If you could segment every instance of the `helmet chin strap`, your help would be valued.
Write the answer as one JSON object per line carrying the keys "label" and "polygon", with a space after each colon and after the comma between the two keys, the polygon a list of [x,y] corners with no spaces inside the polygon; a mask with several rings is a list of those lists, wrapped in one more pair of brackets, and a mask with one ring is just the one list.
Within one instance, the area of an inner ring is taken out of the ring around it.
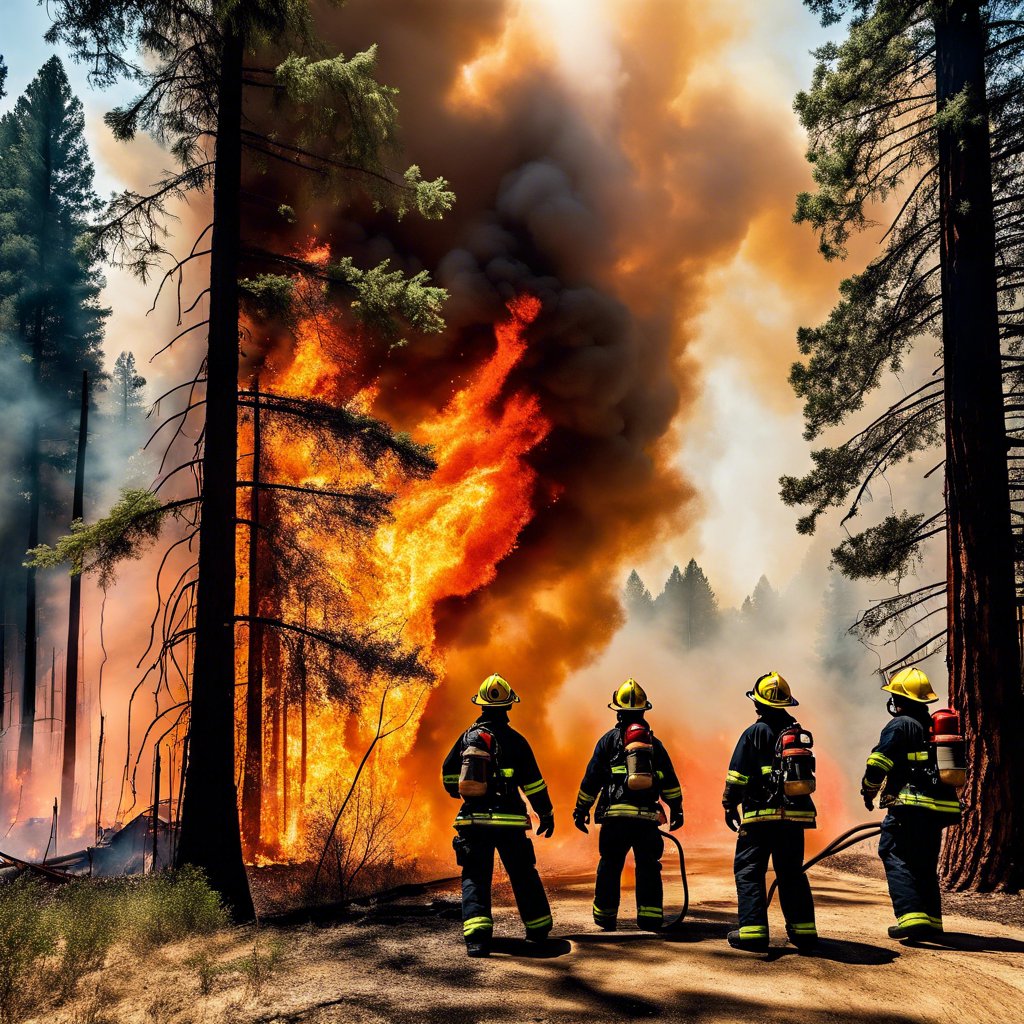
{"label": "helmet chin strap", "polygon": [[895,717],[902,713],[900,708],[896,701],[895,697],[890,696],[886,704],[886,708],[891,717]]}

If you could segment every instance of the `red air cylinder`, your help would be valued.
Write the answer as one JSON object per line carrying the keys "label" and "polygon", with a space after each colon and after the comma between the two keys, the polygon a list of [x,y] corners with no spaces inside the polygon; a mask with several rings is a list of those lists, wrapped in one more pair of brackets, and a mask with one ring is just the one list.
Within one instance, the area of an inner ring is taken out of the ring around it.
{"label": "red air cylinder", "polygon": [[624,731],[623,739],[626,753],[627,785],[631,791],[642,791],[652,788],[654,781],[653,756],[653,744],[650,730],[646,723],[635,722],[629,724]]}
{"label": "red air cylinder", "polygon": [[780,734],[777,752],[779,758],[785,796],[809,795],[816,790],[815,770],[815,759],[811,750],[813,739],[809,732],[794,726]]}
{"label": "red air cylinder", "polygon": [[966,754],[964,738],[962,734],[959,714],[954,710],[946,708],[935,711],[932,716],[930,740],[934,747],[937,767],[940,781],[959,789],[966,784]]}

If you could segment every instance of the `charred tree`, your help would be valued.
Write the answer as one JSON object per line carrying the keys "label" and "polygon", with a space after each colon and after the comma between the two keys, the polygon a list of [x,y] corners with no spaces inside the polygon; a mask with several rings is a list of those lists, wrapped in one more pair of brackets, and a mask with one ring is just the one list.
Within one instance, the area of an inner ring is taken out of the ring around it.
{"label": "charred tree", "polygon": [[245,848],[251,858],[259,848],[261,839],[264,728],[263,711],[263,624],[259,621],[261,518],[260,512],[262,448],[261,410],[259,396],[259,377],[253,381],[252,422],[253,426],[252,481],[250,504],[248,567],[248,655],[246,701],[246,738],[242,801],[242,833]]}
{"label": "charred tree", "polygon": [[[1020,657],[1015,626],[1015,586],[1005,438],[990,147],[985,68],[986,34],[979,2],[948,0],[936,5],[935,25],[943,359],[945,395],[948,656],[951,702],[963,717],[973,768],[962,827],[948,832],[944,858],[945,877],[956,887],[1019,889],[1024,879],[1024,746],[999,725],[1024,720]],[[965,115],[942,117],[955,104],[968,105]]]}
{"label": "charred tree", "polygon": [[[82,577],[79,571],[71,574],[68,613],[68,637],[66,651],[60,810],[61,822],[60,832],[67,840],[72,834],[77,748],[79,661],[79,639],[81,631],[81,595]],[[86,453],[88,434],[89,390],[88,372],[84,371],[82,376],[80,417],[72,512],[72,523],[84,519],[84,486]],[[51,716],[56,714],[51,706]]]}
{"label": "charred tree", "polygon": [[234,695],[235,547],[239,322],[238,274],[240,257],[240,225],[243,39],[230,21],[224,24],[217,93],[216,156],[213,198],[213,228],[210,258],[210,303],[199,556],[195,616],[195,640],[189,736],[189,770],[186,779],[177,863],[201,867],[238,920],[249,920],[254,912],[243,862],[234,771]]}

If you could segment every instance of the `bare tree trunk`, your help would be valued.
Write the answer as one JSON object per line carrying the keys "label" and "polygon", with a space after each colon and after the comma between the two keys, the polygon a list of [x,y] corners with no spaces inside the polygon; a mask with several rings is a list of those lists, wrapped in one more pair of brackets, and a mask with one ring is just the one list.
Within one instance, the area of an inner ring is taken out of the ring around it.
{"label": "bare tree trunk", "polygon": [[[21,712],[17,769],[23,780],[30,774],[32,767],[36,706],[38,637],[37,569],[29,567],[26,571],[25,625]],[[39,545],[41,466],[41,434],[40,415],[37,409],[32,415],[29,445],[27,482],[29,497],[28,550]],[[38,397],[41,390],[43,312],[41,303],[36,310],[33,350],[35,391]]]}
{"label": "bare tree trunk", "polygon": [[199,563],[197,588],[195,648],[189,738],[190,744],[178,862],[202,868],[237,920],[252,919],[253,907],[243,860],[235,780],[235,676],[234,655],[237,423],[239,336],[238,274],[240,257],[240,197],[243,41],[229,18],[223,26],[219,88],[211,250],[210,302]]}
{"label": "bare tree trunk", "polygon": [[282,839],[286,839],[289,829],[289,783],[288,732],[289,690],[287,678],[282,678],[282,690],[281,701],[282,709],[281,742],[282,788]]}
{"label": "bare tree trunk", "polygon": [[253,432],[252,485],[250,489],[250,517],[248,571],[248,661],[246,707],[246,741],[242,799],[242,835],[245,848],[251,858],[259,850],[261,838],[264,724],[263,717],[263,626],[258,622],[260,589],[260,493],[262,442],[261,434],[259,381],[257,376],[253,383]]}
{"label": "bare tree trunk", "polygon": [[282,657],[280,637],[276,630],[270,628],[265,635],[266,687],[266,712],[270,722],[268,760],[266,768],[264,802],[269,825],[264,834],[264,848],[278,852],[282,832],[281,817],[282,802],[281,795],[281,710],[282,688]]}
{"label": "bare tree trunk", "polygon": [[[81,628],[81,572],[71,575],[69,603],[68,636],[66,654],[63,725],[63,746],[60,809],[60,833],[68,840],[72,834],[73,806],[77,749],[79,658],[79,639]],[[83,371],[79,431],[72,513],[72,522],[84,519],[84,477],[88,430],[89,390],[88,373]]]}
{"label": "bare tree trunk", "polygon": [[1015,589],[999,339],[989,127],[984,61],[986,34],[978,0],[946,0],[935,5],[937,103],[940,114],[949,102],[967,96],[971,115],[940,124],[938,134],[946,433],[946,497],[948,540],[948,588],[950,699],[963,718],[972,768],[966,792],[966,810],[962,826],[948,831],[943,866],[947,882],[959,889],[1017,889],[1024,879],[1024,747],[1015,737],[1016,726],[1024,717],[1020,659],[1015,626]]}
{"label": "bare tree trunk", "polygon": [[152,852],[151,873],[155,873],[157,869],[158,853],[159,813],[161,777],[161,756],[159,742],[154,746],[154,778],[153,801],[151,817],[152,843]]}

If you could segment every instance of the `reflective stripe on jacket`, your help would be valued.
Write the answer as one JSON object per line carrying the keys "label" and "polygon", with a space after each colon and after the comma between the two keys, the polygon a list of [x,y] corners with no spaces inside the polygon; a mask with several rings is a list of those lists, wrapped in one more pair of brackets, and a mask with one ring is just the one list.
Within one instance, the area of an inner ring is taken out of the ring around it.
{"label": "reflective stripe on jacket", "polygon": [[495,767],[488,793],[483,796],[465,798],[454,823],[457,828],[484,825],[526,829],[530,827],[530,820],[520,790],[525,794],[535,812],[541,816],[552,813],[552,804],[548,790],[528,741],[505,721],[487,719],[482,715],[469,730],[458,738],[444,761],[442,769],[442,784],[451,797],[461,799],[458,789],[463,752],[483,728],[495,736],[493,754]]}
{"label": "reflective stripe on jacket", "polygon": [[777,736],[785,729],[797,724],[786,711],[777,710],[760,718],[741,734],[730,761],[723,798],[723,806],[730,809],[742,805],[741,819],[743,824],[785,821],[807,828],[816,827],[816,810],[810,795],[787,797],[771,780]]}
{"label": "reflective stripe on jacket", "polygon": [[867,757],[862,789],[870,794],[881,791],[880,805],[886,809],[918,808],[948,817],[950,824],[960,819],[962,806],[955,788],[940,782],[930,739],[930,716],[923,705],[920,710],[896,715],[883,729],[879,742]]}

